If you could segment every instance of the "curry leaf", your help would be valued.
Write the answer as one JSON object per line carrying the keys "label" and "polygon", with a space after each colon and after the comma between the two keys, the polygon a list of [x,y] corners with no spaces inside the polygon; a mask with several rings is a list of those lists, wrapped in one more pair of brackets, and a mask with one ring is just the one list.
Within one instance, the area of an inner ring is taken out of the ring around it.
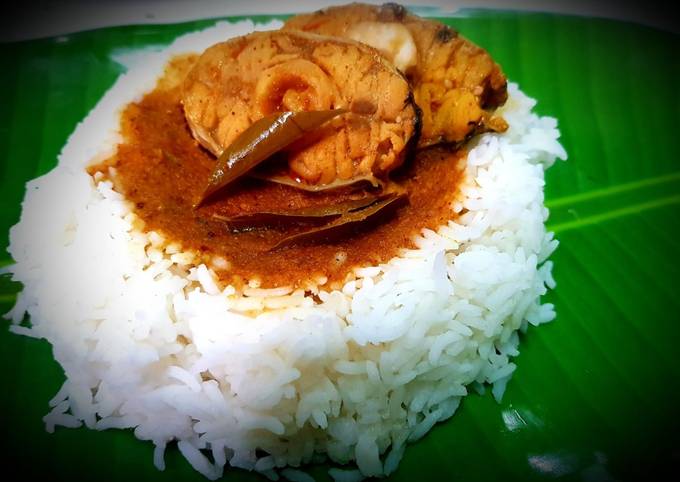
{"label": "curry leaf", "polygon": [[345,213],[335,220],[328,224],[310,229],[301,233],[285,237],[272,247],[272,250],[295,244],[304,244],[312,242],[316,242],[331,241],[347,234],[358,227],[376,222],[380,216],[386,216],[408,199],[405,192],[394,192],[386,194],[379,200],[365,208]]}
{"label": "curry leaf", "polygon": [[381,198],[374,194],[369,194],[358,199],[352,199],[328,205],[308,207],[284,211],[270,211],[256,212],[229,217],[217,214],[213,214],[213,218],[218,220],[225,221],[230,227],[237,228],[250,228],[262,226],[268,226],[279,225],[286,226],[294,223],[326,221],[330,218],[337,217],[366,207],[374,203]]}
{"label": "curry leaf", "polygon": [[195,207],[199,206],[216,193],[235,181],[277,152],[286,147],[307,133],[314,130],[327,121],[347,111],[343,109],[303,112],[287,112],[278,113],[259,119],[250,126],[228,147],[221,154],[201,198]]}

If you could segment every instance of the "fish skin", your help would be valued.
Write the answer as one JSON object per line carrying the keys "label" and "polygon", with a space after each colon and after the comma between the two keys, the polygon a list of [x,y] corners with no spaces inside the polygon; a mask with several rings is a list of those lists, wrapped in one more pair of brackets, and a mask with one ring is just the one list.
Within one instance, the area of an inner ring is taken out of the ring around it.
{"label": "fish skin", "polygon": [[382,177],[403,163],[407,153],[417,140],[420,123],[419,114],[408,82],[378,51],[366,45],[349,40],[291,31],[254,32],[207,48],[184,80],[182,102],[187,122],[196,140],[217,156],[254,122],[275,112],[344,109],[349,112],[325,124],[310,135],[292,144],[285,150],[291,174],[310,184],[327,184],[337,181],[372,175]]}
{"label": "fish skin", "polygon": [[[488,131],[505,131],[508,124],[499,116],[494,115],[494,110],[504,104],[507,99],[507,80],[500,67],[485,50],[466,39],[455,30],[441,23],[421,18],[408,12],[403,6],[393,3],[388,3],[381,6],[354,3],[348,5],[326,8],[312,13],[296,15],[286,21],[283,30],[295,30],[339,37],[350,37],[356,40],[366,41],[377,48],[381,42],[371,34],[375,27],[388,25],[405,26],[410,33],[415,44],[417,57],[405,73],[412,86],[416,103],[422,110],[422,131],[418,144],[420,148],[442,143],[460,144],[476,134]],[[393,62],[397,52],[384,47],[380,52]],[[365,40],[361,39],[361,25],[365,29]]]}

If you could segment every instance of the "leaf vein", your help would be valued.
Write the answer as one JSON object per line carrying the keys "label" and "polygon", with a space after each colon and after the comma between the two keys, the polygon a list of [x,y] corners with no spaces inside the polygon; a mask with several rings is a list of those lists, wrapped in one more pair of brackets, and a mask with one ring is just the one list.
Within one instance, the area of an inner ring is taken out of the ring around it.
{"label": "leaf vein", "polygon": [[631,191],[660,184],[672,182],[680,180],[680,172],[673,173],[661,176],[613,186],[601,189],[580,193],[546,201],[546,206],[550,209],[570,205],[576,203],[613,195]]}
{"label": "leaf vein", "polygon": [[676,195],[652,201],[637,204],[599,214],[588,216],[577,220],[560,223],[552,225],[548,224],[548,229],[556,233],[570,230],[626,216],[639,213],[647,210],[659,208],[680,203],[680,195]]}

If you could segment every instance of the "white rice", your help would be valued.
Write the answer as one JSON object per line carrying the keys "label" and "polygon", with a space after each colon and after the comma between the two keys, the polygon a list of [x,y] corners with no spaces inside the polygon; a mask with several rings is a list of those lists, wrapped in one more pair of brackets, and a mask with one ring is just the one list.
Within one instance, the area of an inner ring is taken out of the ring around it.
{"label": "white rice", "polygon": [[[54,170],[28,184],[21,220],[11,231],[10,252],[16,262],[10,271],[25,287],[11,313],[15,333],[48,339],[67,377],[44,420],[47,428],[86,426],[94,429],[133,428],[137,438],[155,443],[154,464],[164,470],[163,451],[172,440],[193,467],[211,480],[221,476],[226,465],[258,471],[269,477],[305,481],[310,477],[294,467],[326,457],[339,464],[355,463],[358,470],[331,469],[336,480],[360,480],[364,477],[386,475],[395,471],[407,443],[423,437],[435,423],[453,416],[469,385],[493,384],[493,394],[499,399],[516,366],[509,360],[518,354],[518,331],[553,319],[553,307],[538,300],[553,284],[548,257],[558,244],[543,226],[548,214],[543,204],[544,170],[558,158],[566,158],[554,119],[538,117],[530,111],[535,103],[510,84],[510,99],[502,111],[511,127],[507,133],[481,135],[468,155],[466,180],[454,209],[465,214],[436,231],[423,231],[416,246],[384,265],[359,269],[354,280],[335,292],[318,288],[319,303],[300,290],[251,288],[240,294],[232,286],[220,287],[208,266],[192,264],[190,253],[182,253],[156,233],[143,233],[129,203],[106,181],[94,182],[84,167],[111,154],[120,139],[117,131],[120,108],[152,89],[166,62],[173,54],[199,51],[220,40],[252,31],[252,22],[226,23],[181,37],[163,52],[149,54],[123,75],[70,137]],[[30,314],[30,325],[20,325],[25,313]],[[273,22],[259,29],[279,28]]]}

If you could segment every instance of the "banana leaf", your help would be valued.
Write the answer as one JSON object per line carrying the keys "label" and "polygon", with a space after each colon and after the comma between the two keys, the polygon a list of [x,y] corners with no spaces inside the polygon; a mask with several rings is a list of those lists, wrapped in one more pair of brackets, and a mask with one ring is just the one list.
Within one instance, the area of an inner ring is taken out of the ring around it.
{"label": "banana leaf", "polygon": [[[656,477],[678,463],[680,436],[677,410],[680,405],[680,292],[680,147],[675,130],[680,123],[680,41],[678,35],[637,24],[601,19],[532,13],[466,11],[461,17],[442,20],[487,49],[527,94],[538,99],[537,112],[557,117],[569,159],[547,171],[546,201],[551,211],[549,222],[561,244],[552,257],[557,288],[545,300],[556,304],[557,320],[523,335],[516,370],[500,405],[488,394],[467,396],[455,416],[409,448],[391,481],[434,480],[482,481],[583,480],[638,480]],[[116,27],[44,39],[1,44],[0,109],[0,246],[7,247],[9,227],[18,221],[25,182],[51,169],[69,134],[125,69],[112,58],[140,47],[164,45],[180,34],[215,23],[216,19],[178,24]],[[152,467],[153,445],[137,441],[131,432],[60,429],[51,435],[44,432],[42,417],[48,410],[47,402],[63,383],[63,374],[46,342],[12,335],[4,324],[0,332],[0,365],[6,367],[1,405],[5,437],[6,477],[79,480],[93,473],[101,480],[205,480],[185,462],[176,447],[168,449],[165,473]],[[19,287],[0,275],[0,309],[10,309]],[[232,469],[224,477],[240,481],[264,480],[261,476]],[[309,472],[318,480],[328,480],[325,466],[316,466]],[[0,265],[12,263],[5,253]]]}

